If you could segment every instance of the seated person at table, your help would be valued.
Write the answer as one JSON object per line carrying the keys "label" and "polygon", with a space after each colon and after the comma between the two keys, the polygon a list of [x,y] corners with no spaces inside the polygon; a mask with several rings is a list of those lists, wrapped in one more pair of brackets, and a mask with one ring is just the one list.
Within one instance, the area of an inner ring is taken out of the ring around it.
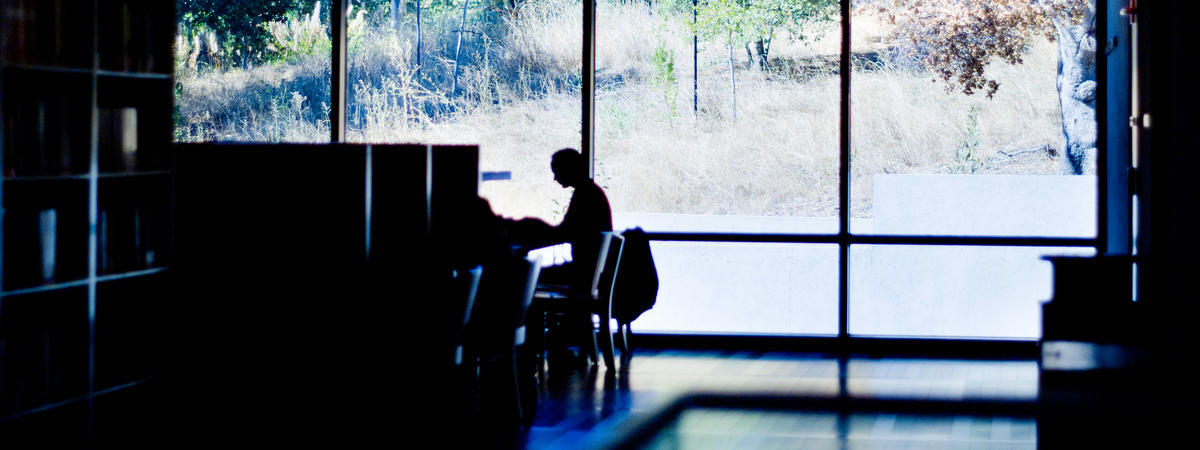
{"label": "seated person at table", "polygon": [[[561,223],[555,227],[537,219],[524,219],[511,225],[510,231],[514,241],[532,242],[545,245],[563,243],[571,243],[571,262],[562,265],[543,268],[539,278],[539,284],[567,285],[568,289],[587,292],[590,288],[598,256],[601,232],[612,231],[611,209],[605,193],[594,181],[588,178],[585,162],[581,154],[574,149],[564,148],[552,155],[551,165],[555,180],[565,188],[574,188],[569,205]],[[583,334],[556,339],[556,348],[550,349],[552,359],[572,359],[579,361],[579,357],[566,354],[561,346],[585,344],[590,345],[590,336]],[[582,324],[571,329],[591,330],[590,315],[580,314],[565,318],[565,322]]]}
{"label": "seated person at table", "polygon": [[585,162],[581,154],[574,149],[566,148],[553,153],[551,165],[555,181],[565,188],[575,188],[561,224],[553,227],[538,219],[524,219],[511,225],[512,238],[516,241],[533,242],[546,245],[561,243],[571,243],[571,262],[560,266],[544,268],[539,279],[542,284],[565,284],[574,289],[587,290],[590,286],[598,251],[600,232],[612,231],[611,209],[605,193],[595,182],[588,178]]}

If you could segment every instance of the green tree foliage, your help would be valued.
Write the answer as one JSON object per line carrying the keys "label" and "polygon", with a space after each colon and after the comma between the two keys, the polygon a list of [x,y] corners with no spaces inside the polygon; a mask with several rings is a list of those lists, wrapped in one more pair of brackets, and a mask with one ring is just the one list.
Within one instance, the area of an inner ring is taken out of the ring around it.
{"label": "green tree foliage", "polygon": [[655,71],[652,79],[653,85],[660,89],[663,95],[669,109],[670,116],[675,117],[677,113],[677,101],[678,87],[675,63],[675,53],[674,49],[669,48],[661,42],[656,47],[653,56],[653,64]]}
{"label": "green tree foliage", "polygon": [[222,35],[257,43],[266,39],[266,34],[261,25],[266,22],[281,19],[286,13],[311,10],[316,0],[178,0],[178,12],[180,24],[189,29],[212,31]]}
{"label": "green tree foliage", "polygon": [[332,50],[330,37],[327,33],[327,27],[321,20],[319,6],[315,6],[312,11],[307,15],[288,12],[285,20],[279,21],[269,21],[262,24],[264,29],[268,32],[269,38],[265,46],[266,54],[264,58],[270,62],[285,61],[295,61],[309,55],[318,54],[329,54]]}
{"label": "green tree foliage", "polygon": [[696,5],[697,13],[696,33],[706,39],[716,37],[729,40],[730,45],[742,46],[751,43],[755,44],[760,66],[766,69],[771,41],[782,32],[790,40],[805,40],[822,26],[834,23],[838,19],[839,4],[838,0],[706,0]]}
{"label": "green tree foliage", "polygon": [[[287,14],[301,14],[313,10],[318,0],[178,0],[177,11],[180,25],[185,37],[190,38],[199,34],[210,34],[211,43],[220,46],[226,58],[237,57],[243,65],[262,60],[264,56],[262,50],[270,39],[270,34],[266,26],[268,22],[282,20]],[[322,15],[327,18],[329,8],[327,0],[322,5]]]}

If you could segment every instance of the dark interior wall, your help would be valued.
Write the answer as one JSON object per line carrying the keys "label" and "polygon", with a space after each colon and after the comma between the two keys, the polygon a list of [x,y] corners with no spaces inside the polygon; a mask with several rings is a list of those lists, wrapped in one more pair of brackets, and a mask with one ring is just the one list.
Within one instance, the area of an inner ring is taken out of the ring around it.
{"label": "dark interior wall", "polygon": [[439,288],[441,257],[448,245],[431,243],[427,226],[443,214],[459,210],[462,196],[474,198],[478,181],[478,147],[458,147],[273,144],[190,144],[177,146],[176,191],[178,297],[171,315],[174,348],[162,383],[164,395],[179,408],[166,433],[200,434],[215,423],[223,428],[222,437],[244,432],[256,436],[301,436],[294,431],[304,428],[306,437],[367,439],[391,432],[407,411],[420,410],[423,416],[403,421],[437,427],[448,375],[440,342],[449,342],[442,319],[449,299]]}
{"label": "dark interior wall", "polygon": [[[1146,386],[1163,410],[1194,407],[1200,399],[1196,394],[1194,377],[1182,369],[1181,362],[1195,352],[1197,309],[1197,275],[1194,260],[1200,253],[1200,239],[1194,218],[1200,209],[1196,194],[1200,191],[1200,176],[1196,173],[1200,157],[1196,150],[1200,141],[1196,109],[1198,102],[1195,65],[1200,37],[1192,31],[1200,6],[1190,1],[1144,2],[1139,13],[1139,92],[1148,123],[1144,123],[1138,157],[1140,174],[1139,187],[1138,287],[1139,299],[1147,308],[1142,332],[1150,341],[1152,363],[1148,378],[1139,384]],[[1163,413],[1154,413],[1155,428],[1161,430],[1184,429],[1187,425],[1183,418]]]}
{"label": "dark interior wall", "polygon": [[1181,333],[1196,316],[1187,313],[1195,311],[1195,265],[1191,262],[1200,252],[1200,237],[1193,218],[1200,209],[1196,194],[1200,189],[1200,178],[1196,173],[1200,157],[1197,151],[1200,137],[1197,133],[1197,107],[1200,96],[1197,92],[1195,66],[1200,36],[1183,30],[1194,29],[1200,6],[1187,1],[1144,2],[1139,13],[1139,90],[1144,113],[1149,116],[1148,123],[1144,120],[1139,160],[1141,174],[1139,194],[1139,298],[1159,311],[1153,321],[1160,323],[1156,328]]}

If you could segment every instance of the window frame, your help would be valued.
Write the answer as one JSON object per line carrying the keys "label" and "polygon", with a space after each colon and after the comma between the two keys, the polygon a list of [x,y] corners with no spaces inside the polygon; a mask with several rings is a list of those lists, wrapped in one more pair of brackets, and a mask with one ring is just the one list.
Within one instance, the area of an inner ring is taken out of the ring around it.
{"label": "window frame", "polygon": [[[839,249],[838,330],[836,342],[846,343],[863,338],[848,334],[850,247],[859,244],[882,245],[1050,247],[1077,247],[1094,249],[1097,255],[1109,254],[1110,244],[1119,252],[1124,250],[1113,242],[1128,242],[1130,231],[1128,226],[1109,227],[1110,210],[1128,215],[1128,208],[1109,204],[1114,200],[1120,201],[1130,192],[1109,184],[1110,178],[1118,184],[1128,182],[1128,177],[1121,177],[1120,170],[1109,167],[1108,116],[1107,59],[1102,52],[1097,59],[1097,121],[1098,133],[1096,162],[1097,200],[1097,235],[1089,238],[1066,238],[1034,236],[890,235],[850,233],[849,217],[851,170],[850,98],[852,76],[850,50],[852,26],[850,0],[839,0],[841,11],[840,81],[839,152],[839,229],[838,233],[816,234],[692,233],[663,232],[648,230],[647,236],[652,241],[787,243],[837,244]],[[583,0],[583,41],[581,102],[582,114],[581,152],[588,163],[589,177],[595,176],[594,125],[596,0]],[[344,0],[332,0],[333,38],[331,85],[331,143],[345,142],[346,5]],[[1096,36],[1107,36],[1109,15],[1114,3],[1110,0],[1096,0]],[[956,339],[929,337],[933,341],[952,341]],[[1110,196],[1110,190],[1121,195]],[[1118,157],[1113,162],[1127,161]]]}

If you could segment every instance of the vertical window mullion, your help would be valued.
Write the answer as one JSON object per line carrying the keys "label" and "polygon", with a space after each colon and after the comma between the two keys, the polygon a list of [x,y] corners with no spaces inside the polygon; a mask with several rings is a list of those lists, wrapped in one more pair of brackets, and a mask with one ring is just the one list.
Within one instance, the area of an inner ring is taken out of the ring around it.
{"label": "vertical window mullion", "polygon": [[331,138],[331,143],[338,143],[345,142],[345,130],[346,88],[345,80],[347,72],[346,33],[346,2],[342,0],[332,0],[330,14],[331,40],[331,68],[330,93],[331,107],[329,115]]}
{"label": "vertical window mullion", "polygon": [[840,0],[841,30],[840,64],[839,68],[840,84],[839,151],[839,307],[838,337],[843,343],[848,337],[848,298],[850,227],[849,221],[850,185],[850,81],[851,66],[850,61],[851,28],[850,13],[850,0]]}
{"label": "vertical window mullion", "polygon": [[588,177],[594,179],[595,154],[594,149],[595,81],[595,15],[596,9],[595,0],[584,0],[582,4],[583,12],[583,31],[581,73],[581,152],[587,163]]}

